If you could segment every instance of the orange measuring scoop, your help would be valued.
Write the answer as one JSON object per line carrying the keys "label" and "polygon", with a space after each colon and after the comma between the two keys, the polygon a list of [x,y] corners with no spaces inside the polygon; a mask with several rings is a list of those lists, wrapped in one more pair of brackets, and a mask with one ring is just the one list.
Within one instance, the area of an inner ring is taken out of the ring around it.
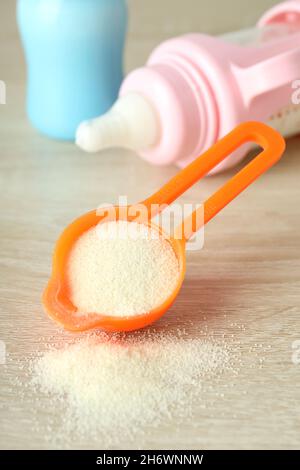
{"label": "orange measuring scoop", "polygon": [[[285,149],[285,141],[278,132],[264,124],[256,122],[249,122],[240,125],[187,167],[181,171],[160,190],[141,204],[147,208],[147,217],[144,223],[162,233],[162,229],[153,223],[151,219],[174,201],[241,145],[250,142],[258,144],[262,149],[258,156],[249,163],[203,203],[203,207],[196,210],[177,228],[172,236],[164,234],[178,258],[180,273],[176,287],[170,296],[164,303],[150,312],[128,317],[117,317],[109,316],[109,312],[93,312],[85,316],[76,315],[77,309],[71,302],[69,292],[67,266],[69,256],[74,245],[83,233],[104,221],[108,221],[110,210],[102,214],[92,211],[73,222],[63,233],[57,243],[54,254],[52,275],[43,295],[43,304],[50,317],[71,331],[83,331],[98,327],[108,331],[128,331],[140,329],[158,320],[169,308],[177,297],[185,276],[185,251],[186,243],[193,235],[262,174],[279,160]],[[131,211],[126,211],[124,217],[124,208],[119,207],[111,211],[112,220],[124,220],[132,221],[136,218],[128,215]],[[130,206],[131,209],[138,206]]]}

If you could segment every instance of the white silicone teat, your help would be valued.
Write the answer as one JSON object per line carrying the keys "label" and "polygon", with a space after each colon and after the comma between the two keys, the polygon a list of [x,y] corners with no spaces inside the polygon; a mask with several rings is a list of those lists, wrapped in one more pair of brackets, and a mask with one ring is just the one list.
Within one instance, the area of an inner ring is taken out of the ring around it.
{"label": "white silicone teat", "polygon": [[82,122],[77,129],[76,138],[76,144],[81,148],[87,152],[96,152],[106,148],[117,147],[122,147],[134,150],[142,150],[151,147],[157,142],[159,134],[159,123],[158,118],[152,106],[143,96],[136,93],[132,93],[120,98],[111,109],[109,112],[100,117],[87,121]]}

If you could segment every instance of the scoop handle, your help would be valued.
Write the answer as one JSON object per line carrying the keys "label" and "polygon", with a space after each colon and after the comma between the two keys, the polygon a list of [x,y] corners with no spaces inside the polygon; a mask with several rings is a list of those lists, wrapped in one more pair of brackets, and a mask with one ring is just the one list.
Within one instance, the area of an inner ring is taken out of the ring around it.
{"label": "scoop handle", "polygon": [[[205,201],[203,205],[191,214],[176,230],[177,234],[187,241],[201,228],[205,225],[227,205],[261,175],[276,163],[281,157],[285,149],[285,142],[282,136],[272,128],[260,122],[245,122],[237,127],[172,179],[159,191],[144,202],[148,208],[156,206],[156,210],[152,211],[151,216],[154,217],[192,186],[239,147],[248,142],[253,142],[262,147],[262,152],[211,196]],[[203,207],[204,205],[204,218],[203,215]]]}

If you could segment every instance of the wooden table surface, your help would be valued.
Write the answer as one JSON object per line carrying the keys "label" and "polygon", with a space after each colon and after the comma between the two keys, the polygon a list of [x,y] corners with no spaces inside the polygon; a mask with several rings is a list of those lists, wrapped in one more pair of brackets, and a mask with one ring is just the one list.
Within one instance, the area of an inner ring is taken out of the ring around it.
{"label": "wooden table surface", "polygon": [[[289,140],[283,160],[206,227],[204,249],[188,255],[188,274],[182,293],[166,318],[158,324],[162,330],[187,325],[190,335],[200,327],[214,337],[232,341],[239,345],[241,356],[241,368],[236,376],[224,374],[212,406],[205,410],[195,406],[193,419],[178,426],[175,421],[148,432],[143,443],[144,448],[270,449],[279,448],[294,449],[300,447],[300,364],[292,360],[294,342],[300,339],[300,138]],[[66,224],[79,215],[104,202],[115,202],[119,194],[128,196],[130,201],[139,201],[177,172],[175,167],[159,168],[150,166],[131,152],[114,150],[96,155],[85,155],[72,144],[53,141],[37,133],[27,121],[24,108],[25,90],[25,67],[14,23],[13,1],[0,1],[0,78],[7,82],[7,104],[0,106],[0,334],[1,345],[5,344],[8,355],[6,367],[0,364],[0,448],[47,448],[49,444],[33,425],[32,404],[20,399],[18,387],[11,387],[11,380],[21,375],[17,361],[25,361],[30,353],[35,353],[43,348],[41,337],[63,337],[61,330],[45,316],[39,297],[50,273],[51,253],[56,239]],[[232,174],[228,173],[207,179],[193,188],[186,197],[185,201],[200,202]],[[155,38],[150,35],[139,41],[131,33],[128,47],[133,55],[130,64],[136,66],[146,56]],[[100,442],[76,442],[76,448],[101,448]],[[44,425],[55,410],[46,410],[38,418]],[[141,441],[123,444],[125,448],[137,448]],[[191,320],[195,327],[189,327]]]}

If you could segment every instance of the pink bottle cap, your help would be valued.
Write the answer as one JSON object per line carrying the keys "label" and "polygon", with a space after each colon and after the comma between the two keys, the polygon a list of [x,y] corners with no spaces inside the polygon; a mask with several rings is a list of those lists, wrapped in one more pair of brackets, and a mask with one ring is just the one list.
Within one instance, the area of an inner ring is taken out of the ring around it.
{"label": "pink bottle cap", "polygon": [[274,23],[300,23],[300,0],[288,0],[275,6],[266,12],[258,23],[260,27],[266,26],[266,25]]}

